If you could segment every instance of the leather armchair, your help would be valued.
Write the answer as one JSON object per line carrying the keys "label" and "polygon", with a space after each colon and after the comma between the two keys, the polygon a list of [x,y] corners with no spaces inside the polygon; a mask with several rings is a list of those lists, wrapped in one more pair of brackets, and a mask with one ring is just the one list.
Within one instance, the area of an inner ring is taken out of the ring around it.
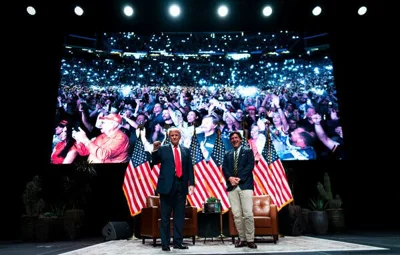
{"label": "leather armchair", "polygon": [[[255,236],[272,236],[275,244],[277,243],[279,233],[278,226],[278,214],[276,205],[271,204],[271,199],[269,195],[264,195],[260,196],[253,196],[253,208],[255,231]],[[235,239],[238,235],[237,229],[236,229],[232,212],[229,209],[229,233],[232,238],[232,242],[235,243]]]}
{"label": "leather armchair", "polygon": [[[160,237],[160,228],[161,218],[160,201],[159,196],[150,196],[146,198],[146,207],[142,209],[141,214],[141,227],[140,234],[141,232],[142,243],[144,244],[146,238],[153,238],[153,246],[156,246],[156,239]],[[195,239],[198,233],[198,227],[197,208],[190,206],[186,206],[185,211],[185,218],[183,230],[183,238],[192,237],[193,246],[195,243]],[[171,214],[170,224],[171,230],[171,238],[173,235],[173,219]]]}

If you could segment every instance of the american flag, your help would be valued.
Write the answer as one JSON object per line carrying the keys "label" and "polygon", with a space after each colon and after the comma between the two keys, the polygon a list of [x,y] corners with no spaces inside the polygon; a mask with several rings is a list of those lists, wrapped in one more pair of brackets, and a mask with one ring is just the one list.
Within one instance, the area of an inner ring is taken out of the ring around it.
{"label": "american flag", "polygon": [[270,195],[273,203],[277,205],[278,210],[282,209],[286,205],[293,201],[293,198],[290,187],[288,183],[285,171],[280,159],[277,154],[273,144],[269,133],[268,133],[266,142],[259,162],[254,169],[254,173],[260,181],[261,186],[265,193]]}
{"label": "american flag", "polygon": [[[254,190],[253,195],[256,196],[262,195],[266,193],[262,191],[262,185],[256,174],[254,169],[253,168],[254,186]],[[249,141],[248,140],[244,131],[243,130],[242,138],[243,136],[242,142],[242,146],[245,146],[250,147]]]}
{"label": "american flag", "polygon": [[228,198],[228,194],[226,190],[226,181],[222,171],[222,166],[223,158],[225,153],[225,149],[223,144],[221,138],[220,132],[218,130],[218,137],[214,146],[211,157],[208,163],[207,173],[206,177],[209,185],[211,188],[211,192],[214,197],[218,198],[221,202],[222,209],[222,213],[227,212],[230,207],[230,204]]}
{"label": "american flag", "polygon": [[245,146],[250,147],[248,141],[247,136],[246,138],[246,134],[244,131],[240,133],[242,133],[243,140],[242,138],[242,145]]}
{"label": "american flag", "polygon": [[262,185],[256,174],[255,174],[253,169],[254,184],[254,188],[253,195],[255,196],[259,196],[265,194],[267,194],[263,191],[262,186]]}
{"label": "american flag", "polygon": [[126,170],[124,179],[123,188],[124,193],[127,200],[128,205],[131,215],[134,216],[140,213],[142,208],[146,207],[146,197],[154,194],[154,190],[151,182],[150,173],[151,171],[149,163],[147,159],[143,144],[140,137],[136,140],[134,147],[133,153],[130,161]]}
{"label": "american flag", "polygon": [[187,196],[189,202],[192,206],[196,207],[198,211],[202,210],[202,203],[210,196],[208,190],[207,182],[204,174],[208,166],[202,154],[197,138],[196,133],[193,134],[191,141],[190,149],[191,153],[191,157],[194,168],[195,180],[195,185],[194,193]]}

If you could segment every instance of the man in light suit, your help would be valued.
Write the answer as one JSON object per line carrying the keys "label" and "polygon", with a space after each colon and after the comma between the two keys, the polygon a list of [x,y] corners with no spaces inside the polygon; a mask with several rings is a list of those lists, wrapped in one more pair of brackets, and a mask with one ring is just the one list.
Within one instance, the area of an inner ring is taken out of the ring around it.
{"label": "man in light suit", "polygon": [[183,245],[183,235],[182,235],[184,220],[184,215],[186,196],[193,193],[194,189],[194,174],[192,162],[189,149],[179,145],[181,137],[181,132],[178,128],[172,127],[168,133],[170,140],[170,144],[161,146],[161,142],[157,141],[153,142],[153,151],[152,156],[153,164],[157,164],[161,163],[156,191],[160,196],[161,218],[160,232],[162,247],[162,251],[170,251],[170,220],[171,212],[173,212],[173,245],[174,249],[188,249],[188,246]]}
{"label": "man in light suit", "polygon": [[[253,201],[253,195],[254,185],[253,180],[254,156],[253,151],[249,148],[245,146],[242,146],[242,137],[240,132],[235,131],[230,133],[229,137],[233,148],[225,154],[222,166],[223,173],[226,179],[228,196],[234,218],[235,225],[239,235],[239,240],[235,245],[236,248],[247,246],[254,249],[258,247],[254,242],[254,230]],[[235,160],[235,153],[237,156],[237,160]]]}

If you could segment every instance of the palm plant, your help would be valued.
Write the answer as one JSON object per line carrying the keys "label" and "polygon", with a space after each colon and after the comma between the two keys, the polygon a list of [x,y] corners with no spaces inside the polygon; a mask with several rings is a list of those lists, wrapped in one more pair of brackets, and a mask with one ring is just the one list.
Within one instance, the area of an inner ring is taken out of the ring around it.
{"label": "palm plant", "polygon": [[327,203],[323,197],[319,196],[315,197],[317,198],[310,198],[309,201],[310,208],[314,211],[325,211],[327,206]]}
{"label": "palm plant", "polygon": [[22,197],[26,215],[31,216],[36,216],[41,213],[42,213],[45,207],[45,203],[43,199],[41,198],[42,184],[40,177],[36,175],[36,176],[33,177],[32,181],[28,182],[25,187]]}
{"label": "palm plant", "polygon": [[[68,176],[64,176],[64,189],[68,202],[68,206],[72,209],[81,209],[87,202],[87,197],[91,192],[91,183],[90,181],[92,177],[97,175],[97,172],[93,164],[87,161],[80,161],[75,163],[76,175],[73,177]],[[79,176],[79,178],[75,177]]]}

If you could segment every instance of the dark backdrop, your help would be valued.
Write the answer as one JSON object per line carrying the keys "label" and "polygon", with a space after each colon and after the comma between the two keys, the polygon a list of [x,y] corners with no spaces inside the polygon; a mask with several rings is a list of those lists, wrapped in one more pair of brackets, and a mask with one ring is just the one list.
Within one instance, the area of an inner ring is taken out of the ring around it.
{"label": "dark backdrop", "polygon": [[[24,212],[21,197],[24,186],[35,174],[40,174],[46,180],[45,191],[50,200],[60,197],[60,175],[72,173],[72,168],[50,166],[48,162],[53,130],[54,107],[56,100],[63,35],[68,30],[105,31],[180,31],[271,30],[288,29],[330,32],[332,41],[334,67],[340,102],[346,146],[351,158],[347,161],[335,162],[291,162],[284,165],[291,170],[289,178],[295,183],[294,196],[297,204],[306,206],[308,197],[314,193],[316,181],[322,181],[324,171],[330,173],[334,190],[343,197],[347,224],[350,228],[377,229],[394,229],[400,226],[395,207],[399,194],[396,184],[396,158],[383,143],[397,137],[392,118],[386,115],[391,109],[389,96],[394,93],[390,78],[396,74],[389,72],[388,52],[384,50],[391,35],[381,31],[387,24],[379,18],[384,17],[384,11],[376,4],[370,7],[370,15],[364,18],[350,17],[349,11],[342,11],[334,4],[330,3],[330,16],[317,21],[302,14],[296,14],[295,10],[306,13],[305,9],[309,4],[300,5],[294,1],[277,1],[281,7],[291,11],[279,12],[268,23],[243,10],[252,8],[242,8],[243,14],[238,14],[241,18],[214,24],[215,20],[206,17],[215,14],[204,11],[192,15],[184,22],[170,22],[156,14],[145,15],[139,12],[136,21],[126,21],[113,15],[120,13],[116,6],[97,7],[96,12],[77,18],[71,15],[45,13],[45,16],[28,19],[21,9],[10,20],[14,29],[3,33],[2,39],[7,45],[2,47],[6,57],[1,58],[6,69],[3,75],[3,111],[2,115],[4,151],[1,184],[1,198],[2,228],[0,232],[0,239],[14,239],[18,237],[20,215]],[[93,190],[88,213],[88,235],[100,235],[102,227],[109,221],[131,221],[122,189],[122,184],[126,165],[104,165],[98,167],[98,175],[93,181]],[[245,1],[232,1],[240,7]],[[65,13],[68,6],[61,5]],[[209,4],[213,1],[198,1]],[[187,1],[193,5],[196,1]]]}

